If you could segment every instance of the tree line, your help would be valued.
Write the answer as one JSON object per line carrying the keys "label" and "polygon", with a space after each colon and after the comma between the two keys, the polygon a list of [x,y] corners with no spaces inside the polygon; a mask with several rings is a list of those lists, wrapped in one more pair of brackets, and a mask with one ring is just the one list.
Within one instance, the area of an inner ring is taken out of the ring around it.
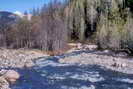
{"label": "tree line", "polygon": [[33,9],[32,14],[33,15],[30,21],[25,18],[21,19],[18,23],[11,26],[5,29],[9,29],[7,30],[1,30],[0,34],[0,45],[1,47],[16,48],[38,48],[47,51],[53,51],[65,49],[67,48],[67,43],[70,42],[94,43],[98,45],[100,49],[122,50],[128,50],[129,54],[133,52],[133,38],[132,40],[133,34],[133,13],[132,9],[133,1],[131,0],[65,0],[61,2],[57,0],[53,0],[48,4],[43,6],[42,8],[38,9]]}
{"label": "tree line", "polygon": [[1,47],[14,48],[35,48],[47,51],[54,51],[61,50],[66,48],[67,38],[67,27],[64,20],[64,14],[63,10],[64,8],[64,4],[59,2],[57,0],[53,2],[51,2],[47,5],[45,5],[40,9],[34,9],[32,12],[33,16],[32,16],[31,20],[26,19],[28,18],[23,18],[18,21],[17,23],[10,26],[9,27],[8,25],[6,30],[5,27],[1,28],[0,37],[0,45]]}
{"label": "tree line", "polygon": [[99,46],[99,49],[110,49],[116,51],[123,50],[131,54],[133,53],[133,26],[133,12],[132,10],[133,0],[81,0],[69,0],[69,5],[66,7],[70,8],[68,10],[68,28],[71,34],[75,36],[74,37],[81,42],[88,42],[89,39],[89,42],[93,42]]}

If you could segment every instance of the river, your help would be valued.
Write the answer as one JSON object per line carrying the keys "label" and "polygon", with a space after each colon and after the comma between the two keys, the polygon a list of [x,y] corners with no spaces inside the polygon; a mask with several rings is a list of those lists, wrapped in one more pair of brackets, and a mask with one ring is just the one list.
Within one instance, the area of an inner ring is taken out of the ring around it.
{"label": "river", "polygon": [[19,70],[20,71],[22,75],[20,79],[16,84],[11,86],[12,89],[133,89],[133,75],[126,74],[106,69],[96,65],[88,65],[70,64],[63,64],[59,63],[57,58],[55,57],[46,57],[44,58],[40,58],[39,60],[35,61],[36,64],[37,65],[32,68]]}

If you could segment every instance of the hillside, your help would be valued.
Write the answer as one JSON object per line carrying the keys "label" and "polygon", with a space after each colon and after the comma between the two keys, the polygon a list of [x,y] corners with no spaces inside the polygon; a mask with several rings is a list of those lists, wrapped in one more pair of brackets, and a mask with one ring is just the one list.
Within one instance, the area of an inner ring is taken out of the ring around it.
{"label": "hillside", "polygon": [[18,21],[19,17],[18,15],[17,17],[17,15],[10,12],[4,11],[0,11],[0,27],[4,26],[5,25],[9,25],[14,24]]}

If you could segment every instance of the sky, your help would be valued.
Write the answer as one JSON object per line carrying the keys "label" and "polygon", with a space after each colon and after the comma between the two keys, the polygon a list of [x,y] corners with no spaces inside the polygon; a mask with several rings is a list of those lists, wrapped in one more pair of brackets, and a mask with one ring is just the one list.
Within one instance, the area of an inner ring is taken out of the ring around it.
{"label": "sky", "polygon": [[42,6],[43,5],[45,4],[43,3],[47,3],[51,0],[0,0],[0,11],[4,11],[17,12],[15,11],[23,12],[32,10],[33,8],[37,8]]}

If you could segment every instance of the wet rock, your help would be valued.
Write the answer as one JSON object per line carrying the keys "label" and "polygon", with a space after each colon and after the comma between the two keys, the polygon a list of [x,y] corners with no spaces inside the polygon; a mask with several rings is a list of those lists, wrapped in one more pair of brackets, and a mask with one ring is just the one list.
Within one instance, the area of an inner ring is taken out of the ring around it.
{"label": "wet rock", "polygon": [[17,72],[13,70],[8,70],[3,76],[7,81],[11,83],[15,83],[20,77],[20,74]]}
{"label": "wet rock", "polygon": [[35,64],[31,61],[29,61],[25,63],[24,67],[26,68],[30,68],[34,66]]}

